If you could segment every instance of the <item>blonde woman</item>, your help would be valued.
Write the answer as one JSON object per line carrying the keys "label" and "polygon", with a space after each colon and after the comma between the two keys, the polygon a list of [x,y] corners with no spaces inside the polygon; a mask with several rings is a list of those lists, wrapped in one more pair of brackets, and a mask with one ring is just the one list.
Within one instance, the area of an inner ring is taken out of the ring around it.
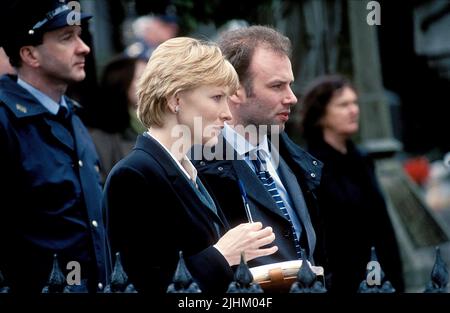
{"label": "blonde woman", "polygon": [[232,266],[239,263],[240,253],[245,250],[247,260],[275,253],[278,247],[260,248],[273,242],[274,235],[270,227],[263,228],[261,223],[242,224],[230,230],[217,202],[207,191],[186,154],[194,144],[214,145],[225,121],[232,119],[226,99],[238,88],[238,78],[236,72],[215,44],[182,37],[171,39],[160,45],[154,52],[138,85],[138,117],[149,130],[137,139],[136,145],[132,152],[114,167],[106,182],[104,200],[110,215],[110,229],[113,251],[120,251],[125,269],[138,291],[165,292],[170,283],[177,264],[179,251],[183,250],[189,270],[203,292],[224,292],[233,276]]}

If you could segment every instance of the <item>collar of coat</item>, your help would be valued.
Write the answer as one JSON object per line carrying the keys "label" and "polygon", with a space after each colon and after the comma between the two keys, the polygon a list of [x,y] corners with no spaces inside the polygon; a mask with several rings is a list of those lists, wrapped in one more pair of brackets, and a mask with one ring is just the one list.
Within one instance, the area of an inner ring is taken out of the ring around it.
{"label": "collar of coat", "polygon": [[[313,191],[319,187],[321,178],[323,163],[311,155],[301,148],[290,139],[287,134],[283,132],[279,138],[279,152],[281,156],[291,168],[294,173],[302,177],[308,189]],[[217,175],[221,177],[228,177],[232,179],[236,179],[233,166],[233,162],[244,162],[237,153],[221,135],[219,137],[219,144],[212,149],[212,154],[216,157],[213,159],[204,157],[201,161],[192,161],[201,173]],[[195,152],[192,152],[191,157],[195,155]],[[194,160],[198,160],[195,156]]]}
{"label": "collar of coat", "polygon": [[[30,117],[42,114],[48,114],[49,112],[39,101],[26,90],[17,84],[17,76],[11,75],[3,75],[0,79],[0,102],[3,102],[8,109],[13,113],[16,118],[21,118]],[[72,112],[76,108],[82,107],[75,101],[65,96],[64,97],[69,108]]]}

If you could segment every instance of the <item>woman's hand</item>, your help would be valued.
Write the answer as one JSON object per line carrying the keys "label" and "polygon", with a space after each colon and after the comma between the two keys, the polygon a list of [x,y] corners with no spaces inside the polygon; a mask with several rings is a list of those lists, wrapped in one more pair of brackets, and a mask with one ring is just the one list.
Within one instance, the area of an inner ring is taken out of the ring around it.
{"label": "woman's hand", "polygon": [[276,245],[269,248],[259,248],[265,245],[272,243],[274,241],[275,237],[271,227],[266,227],[262,230],[262,225],[259,221],[254,223],[247,223],[241,224],[225,233],[214,246],[225,258],[228,262],[230,266],[238,264],[240,261],[240,256],[242,252],[245,252],[246,261],[248,261],[258,257],[270,255],[274,253],[279,249]]}

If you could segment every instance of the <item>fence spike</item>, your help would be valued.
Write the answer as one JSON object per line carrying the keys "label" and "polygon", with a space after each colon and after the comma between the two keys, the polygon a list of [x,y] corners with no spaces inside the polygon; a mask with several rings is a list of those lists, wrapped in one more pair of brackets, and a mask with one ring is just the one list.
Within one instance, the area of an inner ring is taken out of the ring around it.
{"label": "fence spike", "polygon": [[119,252],[117,252],[116,255],[115,263],[113,271],[111,275],[111,282],[105,288],[104,293],[137,293],[137,292],[133,284],[129,283],[128,276],[124,270],[122,265],[121,256]]}
{"label": "fence spike", "polygon": [[179,259],[175,273],[173,277],[173,283],[169,285],[167,289],[167,293],[200,293],[201,291],[197,284],[194,280],[187,267],[184,260],[182,250],[179,253]]}
{"label": "fence spike", "polygon": [[290,291],[290,293],[326,293],[327,291],[322,282],[317,279],[317,275],[313,272],[306,257],[306,254],[304,249],[301,250],[302,258],[302,264],[298,272],[297,277],[297,281],[292,284]]}
{"label": "fence spike", "polygon": [[53,254],[53,260],[52,269],[49,275],[48,281],[46,286],[43,287],[42,292],[43,293],[60,293],[64,292],[64,289],[66,285],[66,279],[60,267],[57,254]]}
{"label": "fence spike", "polygon": [[257,283],[253,281],[253,276],[249,269],[247,264],[245,260],[245,255],[243,251],[241,255],[240,263],[236,270],[234,277],[234,281],[230,283],[228,288],[227,293],[263,293],[261,286]]}
{"label": "fence spike", "polygon": [[447,265],[441,256],[440,249],[438,246],[435,249],[435,262],[433,268],[431,272],[431,280],[426,287],[424,291],[426,293],[447,293],[447,285],[449,281],[449,277]]}
{"label": "fence spike", "polygon": [[[361,282],[358,289],[358,293],[393,293],[396,291],[389,280],[385,280],[385,274],[378,259],[376,252],[375,247],[371,247],[371,257],[369,261],[378,263],[378,268],[371,267],[371,268],[368,267],[366,271],[366,279]],[[379,285],[371,279],[369,284],[369,277],[374,276],[372,275],[379,276]],[[375,271],[380,271],[377,273],[373,271]]]}
{"label": "fence spike", "polygon": [[0,293],[9,293],[10,289],[6,284],[6,280],[3,275],[1,271],[0,272]]}

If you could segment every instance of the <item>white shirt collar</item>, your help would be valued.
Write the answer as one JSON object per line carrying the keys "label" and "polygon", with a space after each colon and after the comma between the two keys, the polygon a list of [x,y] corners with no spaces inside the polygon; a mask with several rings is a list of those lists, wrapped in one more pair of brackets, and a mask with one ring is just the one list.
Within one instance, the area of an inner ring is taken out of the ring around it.
{"label": "white shirt collar", "polygon": [[242,135],[235,131],[232,127],[226,123],[222,131],[223,136],[228,143],[235,149],[237,153],[241,156],[254,153],[258,150],[262,151],[261,156],[265,159],[269,159],[270,161],[271,156],[269,148],[268,143],[267,135],[264,136],[262,141],[256,147],[246,140]]}
{"label": "white shirt collar", "polygon": [[37,89],[28,83],[18,78],[17,83],[35,97],[48,111],[54,115],[56,115],[59,109],[60,105],[61,105],[67,108],[67,105],[65,100],[63,96],[61,98],[59,103],[56,102],[47,95],[41,91]]}
{"label": "white shirt collar", "polygon": [[156,138],[149,132],[147,130],[147,134],[153,139],[161,146],[165,149],[165,150],[172,158],[180,169],[185,175],[188,179],[195,183],[196,183],[197,175],[197,171],[195,167],[186,155],[184,155],[182,160],[181,161],[181,162],[176,159],[169,149],[168,149]]}
{"label": "white shirt collar", "polygon": [[184,155],[182,160],[180,164],[185,171],[184,171],[188,178],[195,184],[196,184],[197,176],[197,171],[195,167],[186,155]]}

